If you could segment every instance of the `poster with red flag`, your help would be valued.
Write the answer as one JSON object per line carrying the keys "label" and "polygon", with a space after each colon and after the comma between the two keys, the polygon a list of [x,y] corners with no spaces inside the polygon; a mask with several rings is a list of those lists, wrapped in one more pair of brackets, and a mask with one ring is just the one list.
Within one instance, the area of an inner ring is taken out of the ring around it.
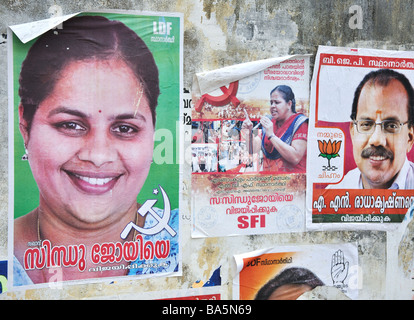
{"label": "poster with red flag", "polygon": [[307,229],[368,229],[391,230],[397,228],[414,202],[414,166],[413,162],[414,124],[414,53],[410,52],[332,47],[320,46],[317,53],[311,87],[311,96],[309,125],[306,218]]}
{"label": "poster with red flag", "polygon": [[261,234],[304,231],[305,219],[304,212],[305,196],[307,127],[309,102],[309,56],[289,56],[236,65],[196,75],[192,91],[192,104],[191,179],[192,237],[210,237],[249,234]]}

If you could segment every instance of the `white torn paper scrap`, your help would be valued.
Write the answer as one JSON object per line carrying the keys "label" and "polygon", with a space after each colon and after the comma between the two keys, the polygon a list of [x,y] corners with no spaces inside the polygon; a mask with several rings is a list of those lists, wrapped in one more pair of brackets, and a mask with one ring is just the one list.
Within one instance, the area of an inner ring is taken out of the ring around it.
{"label": "white torn paper scrap", "polygon": [[[271,66],[296,57],[298,55],[291,55],[287,56],[267,59],[249,62],[233,65],[218,69],[195,74],[192,88],[193,92],[202,95],[213,91],[232,82],[245,78],[261,71]],[[299,55],[302,56],[310,56],[308,55]]]}
{"label": "white torn paper scrap", "polygon": [[44,33],[58,26],[65,21],[79,14],[80,12],[76,13],[47,19],[31,22],[12,26],[9,27],[19,39],[24,43],[26,43],[34,39]]}

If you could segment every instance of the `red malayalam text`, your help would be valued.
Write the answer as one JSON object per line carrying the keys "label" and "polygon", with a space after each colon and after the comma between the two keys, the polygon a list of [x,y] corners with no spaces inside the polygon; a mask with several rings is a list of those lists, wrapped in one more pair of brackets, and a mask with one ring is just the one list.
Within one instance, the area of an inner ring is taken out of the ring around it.
{"label": "red malayalam text", "polygon": [[169,256],[170,250],[170,240],[144,241],[142,235],[137,235],[134,241],[127,241],[123,243],[118,242],[116,243],[111,243],[95,244],[92,248],[91,256],[92,262],[96,264],[101,263],[126,261],[129,262],[136,261],[137,259],[144,260],[151,260],[155,257],[159,259],[164,259]]}
{"label": "red malayalam text", "polygon": [[64,267],[73,267],[77,266],[79,271],[84,271],[86,267],[86,247],[82,244],[78,245],[60,246],[56,246],[52,247],[50,240],[43,240],[40,247],[28,248],[24,254],[24,266],[25,270],[41,269],[45,268]]}

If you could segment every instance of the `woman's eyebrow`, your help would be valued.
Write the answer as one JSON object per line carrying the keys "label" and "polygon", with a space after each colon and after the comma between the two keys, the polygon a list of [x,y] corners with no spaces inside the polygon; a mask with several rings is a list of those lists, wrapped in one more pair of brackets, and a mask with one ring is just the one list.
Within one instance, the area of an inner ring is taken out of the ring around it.
{"label": "woman's eyebrow", "polygon": [[146,118],[142,115],[138,113],[122,113],[124,114],[120,114],[110,117],[110,120],[120,120],[137,119],[146,122]]}
{"label": "woman's eyebrow", "polygon": [[[60,113],[63,113],[75,116],[82,118],[87,118],[91,117],[87,114],[81,111],[74,109],[61,106],[50,111],[48,115],[48,118]],[[109,118],[110,121],[118,120],[137,119],[146,122],[146,118],[142,115],[138,113],[125,113],[121,114],[115,115]]]}
{"label": "woman's eyebrow", "polygon": [[88,115],[85,113],[78,110],[73,109],[61,106],[50,111],[48,115],[48,118],[60,113],[64,113],[82,118],[88,118]]}

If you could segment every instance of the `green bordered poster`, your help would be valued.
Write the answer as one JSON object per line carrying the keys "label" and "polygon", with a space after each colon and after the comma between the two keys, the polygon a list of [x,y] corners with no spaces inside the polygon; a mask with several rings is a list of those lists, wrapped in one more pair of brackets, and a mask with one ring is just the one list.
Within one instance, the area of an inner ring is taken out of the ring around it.
{"label": "green bordered poster", "polygon": [[[58,25],[45,20],[9,28],[9,175],[10,183],[9,220],[9,249],[12,286],[52,285],[69,282],[105,279],[126,276],[145,277],[181,275],[181,267],[179,219],[180,189],[180,162],[179,139],[181,132],[179,121],[182,86],[182,73],[183,23],[181,14],[125,11],[86,12],[63,17]],[[39,31],[34,38],[27,41],[20,35],[26,33]]]}

